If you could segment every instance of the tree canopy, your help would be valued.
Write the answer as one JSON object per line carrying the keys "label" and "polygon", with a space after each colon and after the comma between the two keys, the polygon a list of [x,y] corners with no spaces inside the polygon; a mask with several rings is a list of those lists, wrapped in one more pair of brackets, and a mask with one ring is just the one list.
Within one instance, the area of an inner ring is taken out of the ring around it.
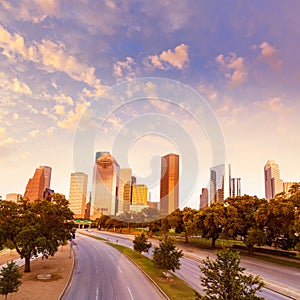
{"label": "tree canopy", "polygon": [[1,235],[0,240],[0,244],[9,247],[13,246],[19,254],[21,258],[25,258],[25,272],[30,272],[30,258],[46,251],[49,255],[53,256],[61,242],[64,242],[70,238],[73,231],[73,214],[68,206],[68,202],[63,195],[58,194],[54,194],[51,202],[47,200],[38,200],[31,202],[27,200],[23,200],[19,203],[14,203],[10,201],[0,201],[0,229]]}
{"label": "tree canopy", "polygon": [[216,251],[217,258],[212,261],[208,256],[203,262],[203,266],[199,267],[203,274],[201,277],[201,283],[204,288],[205,295],[197,297],[204,300],[213,300],[218,299],[223,300],[246,299],[265,299],[255,295],[259,291],[260,291],[264,284],[262,280],[258,276],[248,275],[244,274],[245,268],[241,267],[239,253],[235,251],[223,249],[223,250]]}

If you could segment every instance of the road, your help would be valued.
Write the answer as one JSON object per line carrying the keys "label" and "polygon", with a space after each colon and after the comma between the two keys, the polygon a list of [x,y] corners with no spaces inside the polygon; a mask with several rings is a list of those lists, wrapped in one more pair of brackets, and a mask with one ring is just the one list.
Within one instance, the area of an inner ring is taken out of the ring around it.
{"label": "road", "polygon": [[[268,288],[264,288],[263,290],[259,295],[269,300],[277,300],[300,299],[300,274],[299,269],[290,267],[280,266],[276,264],[263,261],[252,258],[245,258],[243,257],[241,261],[241,266],[245,267],[247,272],[255,275],[259,275],[267,284]],[[200,291],[202,289],[199,278],[201,274],[199,269],[200,261],[208,256],[214,257],[213,251],[202,251],[193,254],[194,259],[183,257],[181,260],[181,269],[176,271],[176,275],[188,283],[193,289]],[[132,239],[135,238],[131,235],[107,233],[106,232],[90,231],[89,234],[94,234],[115,243],[118,243],[127,247],[133,248]],[[151,240],[155,247],[158,244],[156,240]],[[153,247],[146,256],[151,257]],[[190,253],[186,253],[185,256],[189,256]]]}
{"label": "road", "polygon": [[101,241],[77,234],[73,248],[76,256],[76,260],[71,283],[61,299],[64,300],[101,300],[114,299],[127,300],[142,299],[149,300],[164,299],[163,297],[154,286],[134,264],[118,251],[105,243]]}

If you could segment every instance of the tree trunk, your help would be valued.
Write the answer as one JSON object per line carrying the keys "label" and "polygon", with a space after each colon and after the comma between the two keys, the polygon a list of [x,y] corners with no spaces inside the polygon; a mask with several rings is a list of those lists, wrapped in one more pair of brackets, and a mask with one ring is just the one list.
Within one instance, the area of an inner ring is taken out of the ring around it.
{"label": "tree trunk", "polygon": [[151,238],[152,236],[152,232],[153,234],[152,229],[154,228],[150,227],[149,237]]}
{"label": "tree trunk", "polygon": [[30,255],[26,255],[25,258],[25,267],[24,272],[30,272]]}
{"label": "tree trunk", "polygon": [[188,244],[189,242],[188,236],[189,235],[185,234],[185,243]]}
{"label": "tree trunk", "polygon": [[249,245],[248,248],[248,253],[249,255],[253,255],[254,253],[254,246],[253,245]]}
{"label": "tree trunk", "polygon": [[212,238],[212,248],[215,248],[216,244],[216,240],[218,240],[216,238]]}

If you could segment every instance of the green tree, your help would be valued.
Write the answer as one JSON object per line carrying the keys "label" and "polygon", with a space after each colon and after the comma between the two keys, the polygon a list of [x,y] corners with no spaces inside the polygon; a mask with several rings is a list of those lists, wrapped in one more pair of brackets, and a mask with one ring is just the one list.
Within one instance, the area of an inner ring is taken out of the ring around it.
{"label": "green tree", "polygon": [[139,234],[135,236],[135,239],[133,241],[134,246],[134,250],[140,253],[143,252],[148,252],[152,245],[150,241],[149,243],[148,240],[145,234],[143,233]]}
{"label": "green tree", "polygon": [[3,267],[1,271],[0,272],[0,293],[1,295],[5,295],[5,300],[7,299],[7,295],[10,293],[15,293],[19,290],[19,286],[20,286],[22,282],[21,283],[20,279],[22,276],[17,265],[16,265],[14,261],[10,261],[12,262],[8,262],[6,267]]}
{"label": "green tree", "polygon": [[213,261],[207,257],[203,262],[203,266],[199,267],[203,275],[201,278],[201,283],[204,288],[205,295],[198,297],[198,299],[209,300],[213,300],[217,299],[221,300],[258,299],[265,299],[255,295],[264,285],[263,281],[258,276],[248,275],[244,274],[245,268],[239,266],[240,262],[239,252],[230,250],[222,250],[216,251],[217,258]]}
{"label": "green tree", "polygon": [[226,225],[229,224],[227,218],[225,208],[223,203],[214,203],[209,207],[208,207],[204,210],[199,212],[199,217],[200,221],[198,223],[199,230],[201,231],[203,237],[210,238],[212,239],[212,248],[215,248],[216,244],[216,240],[219,238],[223,231]]}
{"label": "green tree", "polygon": [[266,237],[264,237],[264,228],[263,224],[257,221],[257,216],[261,215],[258,211],[261,206],[268,202],[255,196],[244,195],[239,197],[233,198],[228,198],[226,201],[227,209],[234,207],[235,211],[234,215],[231,212],[228,221],[232,226],[232,231],[235,234],[231,234],[232,237],[237,236],[242,238],[243,242],[248,246],[248,250],[249,254],[253,254],[255,244],[259,245],[263,245],[266,241]]}
{"label": "green tree", "polygon": [[180,263],[180,259],[183,255],[182,250],[178,250],[176,247],[174,242],[169,238],[166,238],[160,242],[159,247],[155,247],[153,253],[153,262],[155,267],[159,269],[162,269],[167,271],[170,270],[175,271],[176,269],[180,269],[181,264]]}
{"label": "green tree", "polygon": [[30,257],[46,252],[53,256],[61,243],[69,239],[74,231],[73,224],[73,214],[68,206],[68,202],[63,195],[58,194],[54,194],[51,202],[44,200],[38,200],[31,202],[25,200],[17,204],[10,201],[0,201],[0,223],[1,243],[5,245],[13,245],[21,258],[25,258],[25,272],[30,272]]}

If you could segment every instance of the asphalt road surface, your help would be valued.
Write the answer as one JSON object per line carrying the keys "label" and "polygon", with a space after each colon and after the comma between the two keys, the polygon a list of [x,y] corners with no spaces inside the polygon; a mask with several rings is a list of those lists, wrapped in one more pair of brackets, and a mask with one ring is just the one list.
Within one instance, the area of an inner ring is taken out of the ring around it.
{"label": "asphalt road surface", "polygon": [[73,274],[72,279],[68,288],[61,299],[66,300],[112,300],[116,299],[125,300],[141,300],[139,299],[149,300],[164,299],[163,297],[154,286],[136,266],[123,255],[115,249],[103,242],[86,236],[77,234],[73,248],[76,256],[76,261]]}
{"label": "asphalt road surface", "polygon": [[[254,258],[242,258],[241,266],[245,267],[247,272],[256,275],[260,275],[264,281],[269,283],[269,286],[272,286],[272,290],[268,288],[263,289],[259,296],[266,298],[268,300],[277,300],[300,299],[300,274],[299,269],[290,267],[283,266],[258,260]],[[199,262],[185,257],[181,258],[181,269],[176,271],[176,275],[185,281],[194,289],[200,291],[202,289],[199,277],[201,276],[199,268]],[[108,233],[104,232],[90,231],[89,234],[93,234],[109,240],[114,243],[118,243],[128,247],[133,248],[132,242],[133,236],[128,235]],[[215,257],[212,251],[201,251],[198,258],[201,259],[208,257],[206,256]],[[152,248],[146,256],[151,257]],[[291,297],[285,295],[287,295],[294,295]]]}

